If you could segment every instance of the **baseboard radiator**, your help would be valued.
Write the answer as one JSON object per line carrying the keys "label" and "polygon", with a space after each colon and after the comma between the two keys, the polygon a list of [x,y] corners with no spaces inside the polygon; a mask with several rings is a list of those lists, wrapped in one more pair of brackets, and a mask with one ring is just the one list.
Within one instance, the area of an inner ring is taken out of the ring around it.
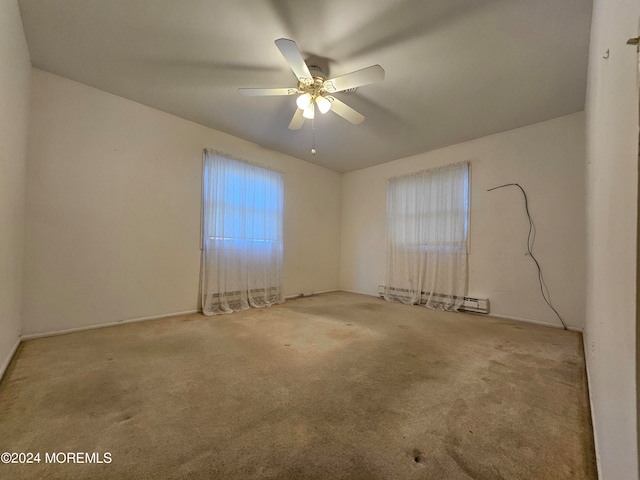
{"label": "baseboard radiator", "polygon": [[[463,311],[486,314],[489,314],[489,299],[481,299],[470,297],[464,297],[463,302],[459,310]],[[411,297],[407,289],[391,288],[391,290],[393,297],[398,299]],[[421,292],[421,299],[420,303],[422,304],[426,303],[428,292]],[[385,285],[379,285],[379,296],[384,297]],[[441,294],[440,295],[436,295],[436,297],[445,298],[449,296]]]}
{"label": "baseboard radiator", "polygon": [[[217,304],[219,302],[221,297],[225,297],[229,307],[235,310],[241,308],[242,303],[246,296],[246,291],[231,291],[223,293],[213,293],[205,295]],[[274,304],[278,303],[280,289],[277,287],[271,287],[269,288],[256,288],[249,290],[251,294],[262,297],[266,295],[270,303]]]}

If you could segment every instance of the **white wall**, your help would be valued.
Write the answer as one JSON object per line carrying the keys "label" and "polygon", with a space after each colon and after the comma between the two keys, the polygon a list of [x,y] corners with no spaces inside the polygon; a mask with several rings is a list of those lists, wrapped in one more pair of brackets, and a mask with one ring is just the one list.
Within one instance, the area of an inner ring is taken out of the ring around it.
{"label": "white wall", "polygon": [[336,289],[339,281],[340,174],[334,172],[55,75],[34,69],[27,179],[27,207],[23,317],[23,333],[28,334],[60,330],[197,309],[200,260],[200,218],[202,147],[213,147],[285,172],[284,278],[286,295]]}
{"label": "white wall", "polygon": [[640,5],[636,0],[596,0],[594,4],[588,80],[586,117],[587,147],[587,311],[585,342],[600,478],[604,480],[638,479],[636,421],[636,253],[638,185],[638,97],[636,85],[637,57],[635,47],[625,45],[628,38],[637,36]]}
{"label": "white wall", "polygon": [[570,327],[583,328],[585,295],[584,116],[582,112],[346,174],[342,184],[342,212],[341,289],[376,294],[385,274],[386,192],[388,177],[465,160],[471,160],[471,215],[469,269],[469,295],[489,299],[492,313],[537,322],[559,325],[559,321],[545,303],[540,294],[535,264],[526,253],[528,223],[520,190],[515,186],[487,193],[488,188],[507,183],[519,183],[528,193],[531,213],[537,229],[533,251],[541,264],[553,303]]}
{"label": "white wall", "polygon": [[3,372],[17,343],[20,332],[20,320],[24,219],[25,176],[27,153],[27,139],[31,64],[22,26],[17,0],[0,0],[0,377]]}

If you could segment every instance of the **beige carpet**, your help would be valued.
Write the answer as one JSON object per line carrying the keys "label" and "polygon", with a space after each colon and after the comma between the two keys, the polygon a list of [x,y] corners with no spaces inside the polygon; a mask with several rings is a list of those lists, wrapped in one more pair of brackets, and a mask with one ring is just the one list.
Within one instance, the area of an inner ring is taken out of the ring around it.
{"label": "beige carpet", "polygon": [[[284,305],[214,317],[197,315],[137,323],[23,342],[0,385],[0,452],[40,452],[40,464],[0,464],[1,479],[439,479],[453,480],[518,479],[596,479],[581,334],[471,314],[436,313],[421,307],[387,303],[380,299],[340,292],[287,301]],[[59,460],[69,459],[68,452],[81,452],[83,461],[111,458],[111,463],[47,463],[44,456],[56,452]]]}

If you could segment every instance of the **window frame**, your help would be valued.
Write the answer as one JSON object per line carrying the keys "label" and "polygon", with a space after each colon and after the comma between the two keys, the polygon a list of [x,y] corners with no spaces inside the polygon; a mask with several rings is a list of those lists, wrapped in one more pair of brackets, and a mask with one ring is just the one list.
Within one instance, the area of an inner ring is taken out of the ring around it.
{"label": "window frame", "polygon": [[[414,241],[394,241],[393,236],[388,233],[388,241],[392,242],[392,247],[409,253],[416,252],[458,252],[463,249],[469,254],[471,195],[471,163],[466,161],[425,170],[398,177],[391,177],[388,182],[415,181],[416,186],[411,188],[420,188],[417,186],[419,177],[437,175],[440,169],[466,164],[466,174],[464,178],[463,192],[464,198],[464,225],[462,231],[462,238],[458,240],[454,239],[447,242],[442,242],[434,244],[425,239],[417,239]],[[416,209],[403,215],[400,221],[403,221],[405,226],[409,224],[408,219],[413,218],[417,219],[422,216],[427,215],[431,216],[449,214],[454,209],[440,210],[429,209],[427,206],[422,213]],[[397,216],[394,220],[396,229],[399,220]],[[464,240],[464,246],[457,245]],[[387,219],[387,228],[389,228],[389,219]],[[387,195],[390,194],[388,185]],[[387,206],[387,215],[389,215],[389,211]]]}

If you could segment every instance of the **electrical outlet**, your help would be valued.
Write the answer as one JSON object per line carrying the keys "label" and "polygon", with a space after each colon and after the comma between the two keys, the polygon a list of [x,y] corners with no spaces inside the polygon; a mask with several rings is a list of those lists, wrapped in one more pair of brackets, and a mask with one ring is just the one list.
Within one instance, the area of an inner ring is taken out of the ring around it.
{"label": "electrical outlet", "polygon": [[595,341],[592,341],[590,347],[590,352],[591,356],[594,356],[595,354],[596,345]]}

